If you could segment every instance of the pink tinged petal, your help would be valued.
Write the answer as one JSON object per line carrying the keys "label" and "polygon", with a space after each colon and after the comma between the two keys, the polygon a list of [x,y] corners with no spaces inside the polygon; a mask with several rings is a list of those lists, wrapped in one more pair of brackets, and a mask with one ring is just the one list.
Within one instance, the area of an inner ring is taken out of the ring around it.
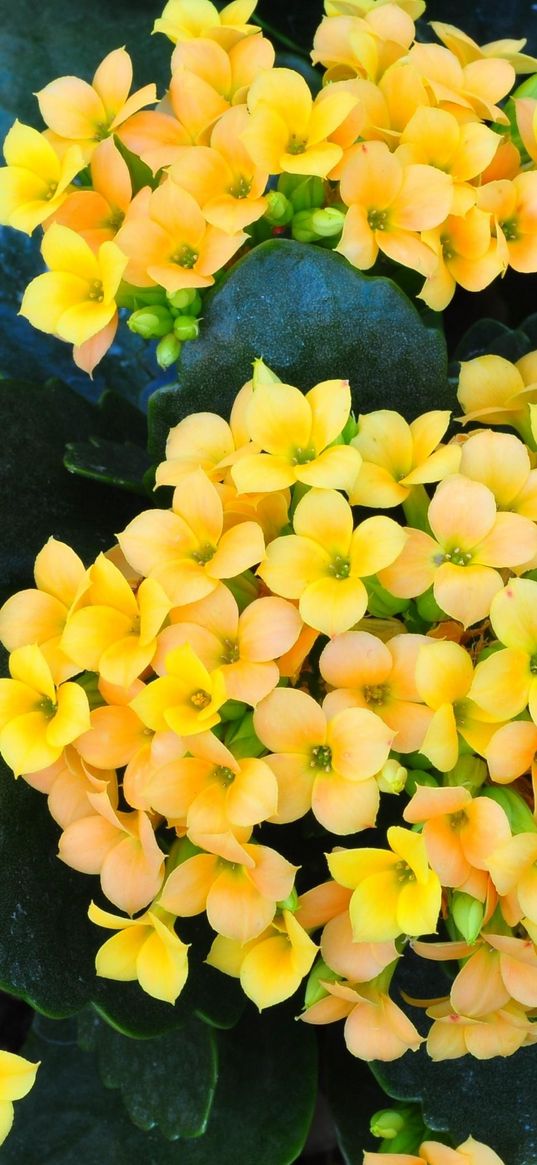
{"label": "pink tinged petal", "polygon": [[421,750],[421,746],[433,715],[431,710],[419,704],[400,700],[394,700],[387,703],[378,711],[385,722],[395,734],[395,746],[398,752],[405,753]]}
{"label": "pink tinged petal", "polygon": [[501,896],[509,894],[520,882],[527,867],[532,865],[537,859],[537,837],[534,832],[517,834],[508,841],[504,842],[493,851],[489,858],[488,865],[493,882]]}
{"label": "pink tinged petal", "polygon": [[54,132],[65,138],[78,140],[85,139],[96,140],[98,127],[106,126],[108,118],[102,100],[93,87],[81,79],[69,75],[57,79],[45,86],[37,95],[40,111],[44,121]]}
{"label": "pink tinged petal", "polygon": [[246,844],[245,850],[255,863],[255,867],[248,871],[248,876],[261,894],[276,901],[283,901],[288,897],[293,888],[297,868],[276,851],[264,845]]}
{"label": "pink tinged petal", "polygon": [[[506,952],[502,952],[500,956],[500,965],[502,978],[509,995],[526,1007],[535,1008],[537,1004],[537,966],[516,957],[517,953],[512,956]],[[533,953],[533,946],[530,951]]]}
{"label": "pink tinged petal", "polygon": [[499,955],[482,946],[467,961],[457,975],[450,992],[451,1004],[455,1011],[463,1015],[473,1017],[485,1016],[504,1007],[510,1001],[510,995],[503,981],[501,972]]}
{"label": "pink tinged petal", "polygon": [[226,531],[220,539],[216,552],[207,565],[207,571],[211,577],[220,579],[235,577],[260,562],[265,554],[265,543],[262,529],[257,522],[244,521]]}
{"label": "pink tinged petal", "polygon": [[354,940],[349,913],[345,911],[332,919],[325,925],[321,939],[321,953],[324,960],[331,969],[352,982],[363,983],[374,978],[386,967],[398,957],[398,953],[393,942],[377,943],[358,943]]}
{"label": "pink tinged petal", "polygon": [[313,784],[315,779],[316,771],[306,756],[289,753],[273,753],[264,758],[276,778],[278,789],[277,807],[272,818],[277,824],[283,824],[297,820],[305,815],[311,809]]}
{"label": "pink tinged petal", "polygon": [[428,515],[430,525],[434,535],[446,549],[451,550],[456,546],[465,551],[472,551],[492,530],[496,517],[496,505],[494,496],[488,488],[480,483],[461,476],[455,475],[439,485],[429,506]]}
{"label": "pink tinged petal", "polygon": [[328,683],[337,688],[360,688],[364,686],[382,684],[389,676],[392,660],[389,650],[381,640],[366,632],[348,631],[332,639],[322,651],[319,663],[321,674]]}
{"label": "pink tinged petal", "polygon": [[208,854],[199,854],[189,859],[174,870],[167,880],[160,896],[159,902],[163,909],[168,910],[173,914],[181,916],[192,916],[202,912],[205,908],[207,896],[220,869],[220,865],[218,857]]}
{"label": "pink tinged petal", "polygon": [[278,688],[259,704],[254,713],[254,730],[266,747],[275,752],[287,752],[308,756],[312,747],[325,744],[327,731],[325,714],[315,700],[304,692],[291,688]]}
{"label": "pink tinged petal", "polygon": [[433,592],[437,603],[445,612],[461,623],[465,628],[488,616],[493,598],[502,587],[503,581],[500,574],[490,568],[478,565],[457,566],[445,561],[438,569],[433,585]]}
{"label": "pink tinged petal", "polygon": [[297,466],[295,471],[297,480],[309,485],[321,488],[343,489],[350,492],[360,468],[361,460],[358,451],[350,446],[346,445],[335,445],[325,450],[312,461],[302,466]]}
{"label": "pink tinged petal", "polygon": [[537,728],[534,723],[526,721],[518,721],[501,726],[493,735],[489,743],[485,754],[491,778],[494,782],[502,784],[512,782],[530,770],[537,751]]}
{"label": "pink tinged petal", "polygon": [[143,850],[138,839],[134,837],[126,837],[112,848],[104,860],[101,871],[101,885],[105,896],[118,907],[131,915],[139,911],[155,898],[161,886],[163,877],[163,855],[159,853],[159,865],[155,869],[155,864]]}
{"label": "pink tinged petal", "polygon": [[368,875],[355,890],[351,900],[350,914],[355,942],[384,942],[395,938],[403,931],[398,918],[398,898],[399,886],[396,880],[396,876],[392,870]]}
{"label": "pink tinged petal", "polygon": [[453,827],[448,815],[444,817],[439,817],[425,823],[423,833],[429,862],[445,887],[461,887],[470,874],[471,870],[469,863],[464,855],[456,832]]}
{"label": "pink tinged petal", "polygon": [[236,663],[222,666],[228,698],[241,701],[254,707],[270,693],[278,685],[280,674],[277,664],[273,662],[255,663],[240,660]]}
{"label": "pink tinged petal", "polygon": [[329,831],[343,836],[374,826],[378,810],[380,798],[378,784],[374,779],[359,781],[348,780],[334,772],[327,776],[318,775],[314,782],[312,792],[312,808],[315,818]]}
{"label": "pink tinged petal", "polygon": [[91,378],[93,370],[107,352],[113,341],[116,333],[119,320],[118,313],[116,312],[104,327],[82,343],[73,347],[73,360],[77,367],[86,372]]}
{"label": "pink tinged petal", "polygon": [[275,539],[267,545],[266,555],[257,572],[270,589],[277,594],[289,599],[299,599],[305,588],[321,576],[326,575],[330,562],[329,554],[323,547],[309,538],[287,535]]}
{"label": "pink tinged petal", "polygon": [[468,806],[472,799],[469,791],[462,786],[434,787],[418,786],[415,793],[403,812],[403,820],[413,823],[426,822],[434,818],[443,817],[448,814],[458,813],[462,809]]}
{"label": "pink tinged petal", "polygon": [[242,868],[235,870],[228,867],[220,871],[208,893],[207,900],[207,916],[210,924],[217,933],[244,944],[263,932],[273,919],[277,905],[263,896],[248,878]]}
{"label": "pink tinged petal", "polygon": [[419,700],[419,696],[415,682],[415,672],[417,659],[421,647],[427,643],[427,637],[415,634],[400,634],[387,641],[386,645],[392,657],[392,669],[390,679],[390,692],[395,701],[403,700],[414,701]]}
{"label": "pink tinged petal", "polygon": [[92,183],[94,190],[100,192],[112,207],[125,211],[130,203],[132,196],[132,186],[128,166],[114,143],[113,136],[101,141],[92,155],[91,166]]}
{"label": "pink tinged petal", "polygon": [[537,528],[531,520],[518,514],[510,513],[498,513],[493,528],[480,544],[475,548],[473,561],[486,566],[502,567],[515,566],[527,562],[537,553]]}
{"label": "pink tinged petal", "polygon": [[349,780],[360,781],[371,777],[381,769],[388,756],[393,740],[393,733],[377,715],[366,709],[350,708],[339,713],[328,722],[327,741],[332,751],[332,767],[335,773]]}
{"label": "pink tinged petal", "polygon": [[121,833],[118,828],[99,814],[95,814],[80,819],[70,824],[62,834],[59,841],[58,857],[72,868],[84,873],[99,874],[106,857],[117,844],[121,837]]}
{"label": "pink tinged petal", "polygon": [[407,539],[400,554],[391,565],[379,572],[379,582],[397,597],[410,598],[423,593],[433,582],[437,566],[436,558],[443,553],[437,542],[423,531],[411,528],[406,530]]}
{"label": "pink tinged petal", "polygon": [[302,622],[295,606],[285,600],[277,597],[267,597],[256,600],[247,607],[240,617],[238,637],[241,659],[258,662],[263,662],[276,659],[288,651],[295,644],[302,627]]}
{"label": "pink tinged petal", "polygon": [[[350,1053],[367,1061],[378,1060],[389,1062],[398,1058],[408,1050],[417,1051],[423,1039],[409,1019],[393,1003],[393,1008],[400,1013],[395,1031],[393,1023],[389,1021],[386,1012],[387,1005],[383,1002],[365,1001],[353,1009],[345,1024],[345,1040]],[[412,1164],[415,1158],[404,1155],[397,1155],[396,1159],[401,1165]]]}
{"label": "pink tinged petal", "polygon": [[302,1021],[315,1025],[336,1022],[348,1015],[352,1005],[342,999],[337,999],[332,996],[328,996],[320,1000],[307,1009],[300,1017]]}
{"label": "pink tinged petal", "polygon": [[421,750],[434,766],[444,773],[454,767],[459,755],[459,747],[456,722],[452,704],[444,704],[434,714],[421,746]]}

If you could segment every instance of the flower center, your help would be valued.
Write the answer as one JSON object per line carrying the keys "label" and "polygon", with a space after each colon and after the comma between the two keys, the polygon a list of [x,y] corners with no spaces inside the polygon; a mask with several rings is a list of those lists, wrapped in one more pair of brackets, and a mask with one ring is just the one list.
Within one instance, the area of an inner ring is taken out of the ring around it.
{"label": "flower center", "polygon": [[531,674],[537,674],[537,655],[533,655],[530,660],[529,669]]}
{"label": "flower center", "polygon": [[516,241],[519,237],[518,220],[514,217],[499,224],[500,225],[507,241]]}
{"label": "flower center", "polygon": [[234,199],[245,199],[250,192],[252,184],[252,180],[245,177],[246,176],[240,175],[228,188],[228,192]]}
{"label": "flower center", "polygon": [[174,263],[185,269],[190,269],[194,268],[199,257],[199,253],[186,244],[183,244],[178,247],[170,257],[172,263]]}
{"label": "flower center", "polygon": [[287,146],[287,152],[293,155],[298,155],[304,153],[307,147],[307,139],[298,137],[296,134],[292,134],[289,139]]}
{"label": "flower center", "polygon": [[217,766],[214,771],[214,775],[216,779],[227,785],[231,784],[235,779],[236,774],[229,768],[225,766]]}
{"label": "flower center", "polygon": [[387,210],[380,210],[372,209],[368,211],[367,219],[371,230],[378,230],[382,231],[386,230],[388,222],[388,214]]}
{"label": "flower center", "polygon": [[208,543],[192,552],[191,558],[200,565],[204,565],[214,557],[215,551],[215,547]]}
{"label": "flower center", "polygon": [[467,813],[463,810],[461,810],[449,815],[449,824],[453,831],[457,832],[464,826],[468,819]]}
{"label": "flower center", "polygon": [[113,208],[109,216],[105,221],[103,225],[116,232],[118,231],[124,220],[126,214],[118,208]]}
{"label": "flower center", "polygon": [[380,685],[366,685],[363,690],[364,697],[368,704],[380,705],[384,703],[388,694],[389,689],[388,689],[387,685],[378,684]]}
{"label": "flower center", "polygon": [[311,752],[310,767],[319,769],[325,772],[330,772],[332,765],[332,751],[330,747],[326,745],[320,745],[312,748]]}
{"label": "flower center", "polygon": [[101,141],[108,137],[110,132],[110,126],[106,123],[97,123],[95,130],[94,140]]}
{"label": "flower center", "polygon": [[440,565],[446,562],[450,562],[454,565],[465,567],[472,561],[472,553],[463,551],[461,547],[457,546],[450,551],[436,554],[433,559],[435,564]]}
{"label": "flower center", "polygon": [[58,183],[51,181],[48,185],[47,191],[44,197],[47,201],[52,199],[56,193],[58,187]]}
{"label": "flower center", "polygon": [[402,860],[396,863],[395,868],[397,880],[399,883],[404,884],[410,883],[416,881],[416,877],[412,869],[405,861]]}
{"label": "flower center", "polygon": [[211,702],[211,696],[205,689],[200,689],[191,694],[190,701],[196,709],[202,710],[209,706]]}
{"label": "flower center", "polygon": [[454,259],[456,256],[456,252],[451,237],[448,235],[442,235],[440,238],[442,249],[443,258],[447,261]]}
{"label": "flower center", "polygon": [[226,638],[223,642],[223,647],[224,649],[221,658],[221,662],[224,664],[232,664],[238,661],[240,657],[239,646],[237,642]]}
{"label": "flower center", "polygon": [[296,465],[301,465],[306,464],[312,461],[316,458],[316,450],[311,446],[306,448],[300,447],[295,447],[293,450],[293,454],[291,460],[291,464]]}
{"label": "flower center", "polygon": [[351,565],[350,560],[340,555],[335,555],[328,568],[328,573],[335,577],[338,580],[346,579],[350,576]]}
{"label": "flower center", "polygon": [[57,706],[50,697],[44,696],[39,702],[37,706],[38,710],[48,719],[52,719],[55,715],[57,711]]}
{"label": "flower center", "polygon": [[102,303],[104,299],[103,283],[97,279],[93,279],[90,284],[88,294],[88,299],[91,301]]}

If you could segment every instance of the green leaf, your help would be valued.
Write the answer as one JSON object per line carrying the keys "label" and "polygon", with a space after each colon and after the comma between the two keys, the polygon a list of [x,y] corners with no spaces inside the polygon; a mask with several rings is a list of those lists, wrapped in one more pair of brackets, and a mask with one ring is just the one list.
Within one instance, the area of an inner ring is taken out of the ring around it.
{"label": "green leaf", "polygon": [[[326,1031],[322,1047],[322,1069],[321,1086],[327,1098],[335,1125],[338,1143],[347,1165],[362,1165],[364,1151],[376,1151],[379,1141],[370,1134],[370,1119],[375,1111],[385,1106],[386,1099],[367,1064],[353,1057],[345,1046],[342,1027],[338,1024]],[[361,1101],[356,1103],[357,1096]]]}
{"label": "green leaf", "polygon": [[143,478],[151,462],[145,450],[130,442],[118,443],[99,437],[91,436],[88,442],[68,443],[64,456],[64,465],[71,473],[138,494],[147,499],[148,495]]}
{"label": "green leaf", "polygon": [[32,585],[34,559],[50,535],[68,542],[87,561],[112,544],[115,532],[125,525],[139,508],[135,502],[118,492],[69,476],[61,462],[67,440],[84,440],[95,422],[95,409],[59,382],[43,385],[0,379],[0,411],[3,447],[0,462],[0,495],[2,502],[0,525],[0,598],[23,586]]}
{"label": "green leaf", "polygon": [[129,1116],[138,1128],[147,1131],[157,1126],[168,1140],[197,1137],[204,1133],[211,1109],[218,1074],[216,1036],[208,1026],[196,1020],[188,1021],[182,1029],[150,1040],[133,1040],[119,1034],[89,1009],[79,1017],[79,1043],[83,1050],[95,1052],[102,1083],[108,1088],[119,1089]]}
{"label": "green leaf", "polygon": [[453,360],[458,361],[466,361],[485,354],[492,354],[499,355],[510,361],[515,362],[528,352],[532,346],[529,336],[524,332],[524,323],[517,329],[511,329],[504,324],[494,319],[485,318],[477,321],[472,325],[460,340],[453,354]]}
{"label": "green leaf", "polygon": [[179,365],[179,385],[160,389],[149,401],[150,453],[161,459],[169,428],[190,412],[210,409],[228,418],[233,399],[243,383],[251,377],[252,361],[260,355],[282,380],[307,390],[321,380],[338,377],[350,379],[355,413],[378,408],[397,408],[410,420],[433,404],[436,408],[452,407],[456,401],[447,381],[445,341],[437,328],[428,328],[409,299],[391,280],[360,274],[342,256],[316,247],[287,240],[268,240],[244,257],[206,298],[199,339],[184,347]]}
{"label": "green leaf", "polygon": [[[26,1098],[16,1104],[15,1126],[2,1151],[2,1165],[28,1165],[36,1160],[35,1151],[39,1145],[39,1165],[71,1165],[78,1161],[86,1165],[132,1165],[133,1160],[148,1165],[252,1165],[291,1165],[299,1156],[312,1118],[316,1089],[316,1043],[312,1030],[295,1022],[289,1009],[277,1008],[258,1017],[251,1009],[234,1031],[218,1034],[218,1082],[205,1134],[193,1139],[169,1142],[158,1131],[142,1132],[133,1126],[113,1092],[103,1089],[93,1056],[78,1049],[70,1025],[46,1025],[40,1019],[21,1053],[31,1060],[42,1060],[34,1088]],[[156,1040],[147,1047],[157,1049]]]}

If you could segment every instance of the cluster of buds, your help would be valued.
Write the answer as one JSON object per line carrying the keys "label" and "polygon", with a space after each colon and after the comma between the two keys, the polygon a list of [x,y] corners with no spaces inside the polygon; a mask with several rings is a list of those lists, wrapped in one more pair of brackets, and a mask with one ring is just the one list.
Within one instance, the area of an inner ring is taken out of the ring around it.
{"label": "cluster of buds", "polygon": [[[415,20],[425,9],[421,0],[372,4],[369,0],[326,0],[326,14],[315,35],[311,60],[323,70],[321,91],[314,98],[300,72],[275,66],[274,48],[252,19],[257,0],[235,0],[220,11],[208,0],[170,0],[154,28],[174,42],[169,88],[158,104],[155,84],[131,93],[132,65],[124,48],[111,52],[98,67],[91,84],[74,76],[55,79],[36,95],[46,128],[42,133],[16,121],[3,143],[7,166],[0,170],[0,221],[26,232],[43,227],[42,254],[48,270],[28,284],[20,311],[34,326],[73,344],[75,362],[90,373],[114,340],[120,307],[135,308],[128,324],[143,337],[158,340],[157,359],[164,368],[178,360],[182,343],[196,338],[201,298],[228,265],[257,243],[277,234],[335,249],[361,271],[401,263],[425,278],[419,295],[435,311],[445,308],[458,285],[478,292],[510,266],[520,272],[537,271],[537,173],[536,98],[515,94],[510,118],[502,104],[514,88],[517,74],[536,70],[537,61],[519,51],[526,42],[506,40],[480,47],[454,26],[432,22],[439,44],[417,41]],[[174,297],[195,292],[196,309],[174,316]]]}
{"label": "cluster of buds", "polygon": [[[70,547],[52,538],[36,557],[35,587],[11,596],[0,611],[0,638],[10,653],[10,679],[0,680],[0,751],[13,772],[47,795],[50,811],[60,827],[59,857],[78,871],[99,875],[103,894],[116,912],[91,904],[91,921],[114,932],[96,954],[98,975],[137,982],[152,996],[173,1003],[186,982],[189,959],[183,920],[204,912],[215,935],[206,961],[239,980],[246,995],[263,1009],[294,995],[308,974],[303,1021],[318,1024],[344,1019],[347,1048],[365,1060],[392,1060],[426,1041],[431,1058],[507,1055],[534,1041],[537,1004],[537,825],[533,805],[537,771],[537,441],[482,427],[443,442],[450,413],[431,411],[411,423],[387,409],[353,418],[349,385],[343,380],[322,381],[304,395],[258,361],[234,403],[229,422],[212,413],[191,414],[171,430],[156,485],[174,489],[170,506],[139,513],[118,537],[118,544],[86,568]],[[522,369],[488,356],[463,364],[459,394],[468,419],[481,409],[493,424],[516,397],[516,378],[531,431],[531,353]],[[426,1038],[393,999],[391,983],[408,942],[420,957],[461,963],[447,998],[426,1004],[431,1025]],[[313,815],[326,842],[329,879],[319,885],[314,871],[294,864],[297,834]],[[355,837],[375,825],[381,800],[397,810],[385,849]],[[378,511],[402,506],[403,520],[377,512],[356,522],[353,504]]]}

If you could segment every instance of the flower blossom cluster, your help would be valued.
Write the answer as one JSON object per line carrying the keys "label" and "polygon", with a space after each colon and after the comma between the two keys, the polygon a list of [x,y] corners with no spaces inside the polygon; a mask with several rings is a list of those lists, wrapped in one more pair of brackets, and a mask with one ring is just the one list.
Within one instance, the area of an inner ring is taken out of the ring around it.
{"label": "flower blossom cluster", "polygon": [[[236,398],[229,421],[209,412],[189,415],[171,430],[156,482],[172,491],[170,508],[150,508],[134,517],[111,550],[86,567],[70,547],[52,537],[36,557],[34,587],[11,596],[0,611],[0,638],[10,653],[10,678],[0,680],[0,751],[13,772],[47,795],[50,812],[60,827],[59,858],[78,871],[99,876],[105,905],[91,903],[90,919],[111,934],[97,952],[98,975],[137,982],[153,997],[174,1003],[188,975],[187,918],[205,913],[214,937],[206,960],[221,972],[238,978],[246,995],[263,1009],[292,996],[308,975],[303,1020],[316,1025],[344,1019],[346,1046],[358,1058],[391,1060],[425,1043],[432,1058],[507,1056],[537,1039],[537,825],[533,811],[537,768],[537,440],[531,437],[533,352],[516,367],[495,356],[463,363],[459,394],[468,421],[477,414],[494,426],[509,407],[528,432],[527,438],[481,426],[444,441],[451,415],[433,410],[410,423],[388,409],[353,418],[349,384],[335,378],[304,393],[279,381],[261,360]],[[426,1007],[432,1023],[426,1038],[396,1002],[390,984],[409,942],[419,957],[460,962],[448,995]],[[297,835],[310,836],[312,825],[327,850],[327,878],[294,862]],[[376,826],[381,802],[394,822],[383,834],[356,836]]]}
{"label": "flower blossom cluster", "polygon": [[4,142],[5,167],[0,170],[0,221],[27,233],[43,227],[42,254],[48,270],[27,286],[20,311],[33,325],[73,345],[75,362],[90,373],[113,341],[121,307],[132,310],[128,325],[142,336],[159,340],[156,357],[164,368],[178,359],[182,343],[197,337],[203,293],[226,267],[255,245],[275,234],[332,247],[363,272],[381,260],[409,267],[425,279],[419,295],[435,311],[445,308],[457,286],[479,291],[510,266],[520,272],[537,271],[537,99],[523,95],[504,107],[519,74],[537,70],[537,60],[520,52],[526,41],[505,40],[481,47],[452,25],[432,22],[436,44],[417,40],[415,20],[424,10],[421,0],[382,3],[369,0],[326,0],[326,14],[315,35],[311,60],[322,70],[322,88],[314,98],[300,72],[276,66],[274,47],[252,20],[257,0],[235,0],[220,11],[208,0],[170,0],[154,28],[174,42],[169,87],[159,102],[154,84],[132,92],[132,64],[124,48],[114,50],[99,64],[91,83],[72,76],[53,80],[37,94],[44,132],[15,121]]}

